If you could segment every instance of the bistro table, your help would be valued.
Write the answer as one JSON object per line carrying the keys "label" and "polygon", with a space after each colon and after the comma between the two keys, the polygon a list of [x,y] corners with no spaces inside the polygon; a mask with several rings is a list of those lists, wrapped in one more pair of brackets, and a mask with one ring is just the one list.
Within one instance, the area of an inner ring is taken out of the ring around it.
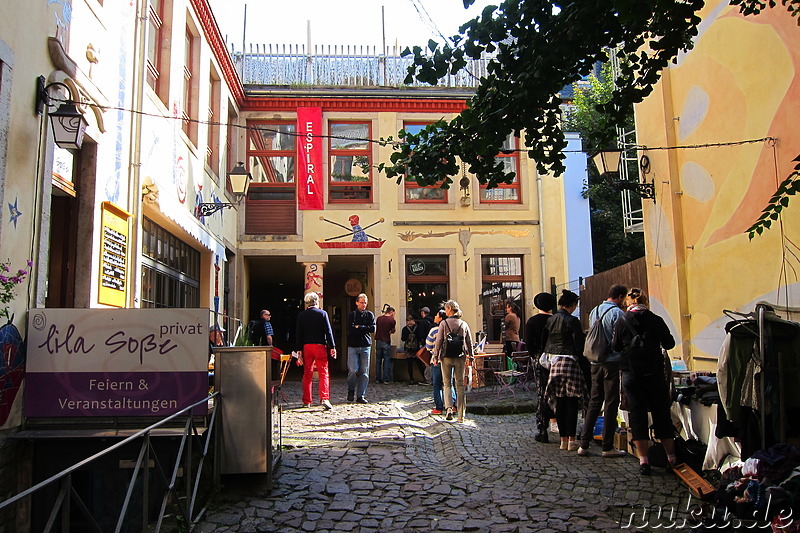
{"label": "bistro table", "polygon": [[500,352],[498,353],[482,353],[474,355],[474,364],[475,378],[473,381],[473,388],[488,386],[492,386],[494,388],[497,384],[497,380],[493,373],[506,370],[505,353]]}

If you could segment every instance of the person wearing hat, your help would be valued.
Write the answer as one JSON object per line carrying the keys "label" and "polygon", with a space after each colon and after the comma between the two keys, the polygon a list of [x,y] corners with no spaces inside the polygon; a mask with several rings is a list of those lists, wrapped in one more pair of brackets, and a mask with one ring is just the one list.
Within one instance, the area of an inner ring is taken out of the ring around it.
{"label": "person wearing hat", "polygon": [[210,348],[224,345],[224,334],[226,330],[218,324],[215,324],[209,327],[209,336]]}
{"label": "person wearing hat", "polygon": [[534,305],[540,312],[527,320],[525,327],[526,346],[534,364],[534,371],[537,387],[537,398],[536,421],[538,433],[535,437],[536,442],[549,443],[548,430],[548,423],[554,423],[554,414],[547,401],[544,394],[549,378],[549,369],[544,368],[540,363],[540,357],[543,352],[542,340],[545,326],[552,313],[556,303],[554,296],[549,293],[543,292],[536,295],[533,300]]}

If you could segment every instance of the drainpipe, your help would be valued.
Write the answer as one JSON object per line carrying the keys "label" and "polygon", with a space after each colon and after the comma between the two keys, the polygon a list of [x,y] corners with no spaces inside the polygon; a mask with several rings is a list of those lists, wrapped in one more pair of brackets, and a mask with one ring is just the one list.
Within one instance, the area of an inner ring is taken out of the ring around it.
{"label": "drainpipe", "polygon": [[[141,290],[141,238],[142,224],[141,215],[142,211],[140,178],[141,174],[141,134],[142,114],[134,113],[131,123],[129,160],[130,170],[130,177],[128,191],[128,209],[131,214],[133,227],[130,232],[129,256],[131,263],[130,270],[132,281],[129,285],[130,289],[127,305],[131,308],[135,308],[141,305],[139,297]],[[138,13],[134,35],[134,47],[136,55],[133,62],[134,66],[132,84],[133,89],[132,102],[133,109],[142,110],[144,87],[147,66],[146,55],[146,34],[147,26],[146,22],[149,14],[147,0],[137,0],[136,9]]]}
{"label": "drainpipe", "polygon": [[543,213],[542,178],[538,171],[536,180],[537,184],[538,204],[538,211],[540,238],[539,252],[540,256],[541,280],[543,292],[550,292],[550,288],[548,285],[546,274],[546,260],[544,234],[544,217]]}

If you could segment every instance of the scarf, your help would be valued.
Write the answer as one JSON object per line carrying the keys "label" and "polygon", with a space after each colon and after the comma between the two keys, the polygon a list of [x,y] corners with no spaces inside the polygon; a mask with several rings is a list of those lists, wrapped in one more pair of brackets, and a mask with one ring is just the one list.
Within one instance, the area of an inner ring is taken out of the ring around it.
{"label": "scarf", "polygon": [[627,307],[627,311],[632,312],[642,311],[647,309],[647,306],[643,304],[634,304]]}

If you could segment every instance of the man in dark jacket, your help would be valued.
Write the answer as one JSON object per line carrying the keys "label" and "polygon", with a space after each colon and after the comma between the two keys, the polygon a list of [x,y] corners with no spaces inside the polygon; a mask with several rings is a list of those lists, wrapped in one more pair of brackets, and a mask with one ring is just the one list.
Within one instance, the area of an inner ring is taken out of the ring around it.
{"label": "man in dark jacket", "polygon": [[347,380],[348,386],[347,402],[352,402],[355,397],[356,402],[364,404],[368,403],[365,397],[369,376],[369,360],[372,341],[370,336],[375,330],[375,315],[366,309],[367,303],[367,296],[363,293],[356,296],[356,303],[357,309],[349,313],[347,317],[348,336],[347,340],[348,350],[348,376]]}

